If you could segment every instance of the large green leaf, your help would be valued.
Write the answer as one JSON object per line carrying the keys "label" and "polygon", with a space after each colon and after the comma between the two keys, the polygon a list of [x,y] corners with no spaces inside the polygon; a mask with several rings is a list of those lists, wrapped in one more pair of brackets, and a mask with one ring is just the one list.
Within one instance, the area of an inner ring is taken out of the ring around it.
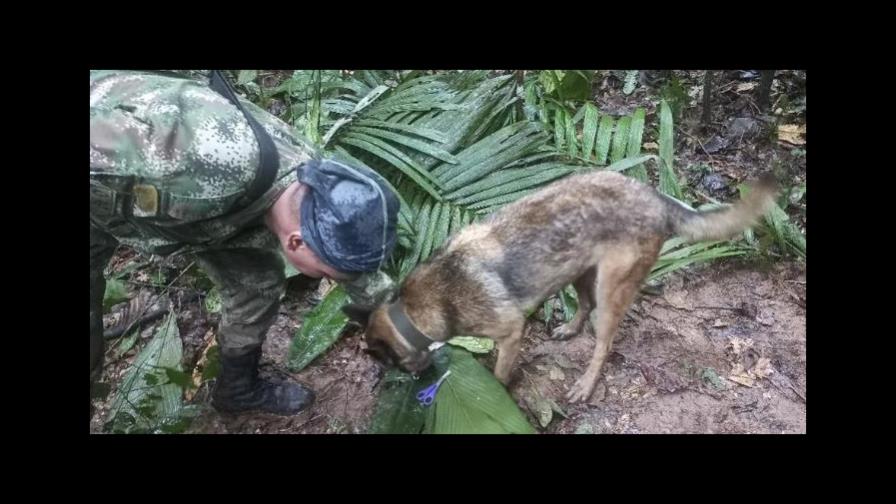
{"label": "large green leaf", "polygon": [[455,345],[474,353],[489,353],[496,347],[493,339],[481,337],[461,336],[451,338],[447,342],[448,344]]}
{"label": "large green leaf", "polygon": [[666,101],[662,100],[660,107],[659,157],[663,160],[660,164],[660,190],[664,193],[675,197],[679,199],[683,199],[683,194],[673,168],[674,164],[673,121],[672,111]]}
{"label": "large green leaf", "polygon": [[617,122],[616,129],[613,140],[610,161],[612,163],[619,161],[625,156],[629,140],[629,130],[632,120],[630,116],[623,116]]}
{"label": "large green leaf", "polygon": [[455,201],[458,204],[471,205],[495,198],[515,193],[527,189],[541,186],[549,182],[574,172],[574,167],[552,164],[545,166],[539,166],[537,170],[533,169],[525,169],[521,170],[517,177],[488,189],[479,191],[472,195]]}
{"label": "large green leaf", "polygon": [[[508,127],[489,136],[457,155],[461,163],[453,166],[438,178],[443,182],[445,191],[451,191],[476,180],[532,153],[539,147],[544,138],[538,126],[530,123],[523,123],[521,128],[518,123]],[[502,142],[494,137],[503,137],[505,129],[514,132]]]}
{"label": "large green leaf", "polygon": [[288,355],[287,366],[292,372],[300,371],[337,341],[344,329],[348,320],[347,316],[340,309],[349,302],[348,295],[340,285],[330,291],[318,305],[305,315],[304,320],[293,341]]}
{"label": "large green leaf", "polygon": [[156,331],[151,341],[142,349],[126,372],[110,404],[108,423],[113,432],[157,432],[163,425],[177,420],[182,406],[182,389],[174,383],[169,383],[165,378],[165,369],[181,370],[182,344],[176,320],[176,315],[171,313]]}
{"label": "large green leaf", "polygon": [[749,253],[750,249],[742,244],[719,242],[701,242],[693,244],[688,244],[682,238],[675,238],[666,242],[660,255],[646,281],[653,281],[665,275],[694,264],[716,260],[721,258],[744,255]]}
{"label": "large green leaf", "polygon": [[457,159],[449,153],[428,143],[408,136],[395,133],[382,128],[378,128],[362,126],[357,126],[352,128],[353,132],[365,133],[377,137],[395,142],[448,163],[457,164]]}
{"label": "large green leaf", "polygon": [[382,380],[376,408],[368,432],[372,434],[420,434],[424,428],[427,412],[415,397],[423,384],[435,377],[435,370],[431,368],[423,375],[421,380],[415,380],[409,375],[396,368],[390,368]]}
{"label": "large green leaf", "polygon": [[400,170],[415,181],[418,185],[436,199],[441,200],[439,193],[430,181],[428,173],[401,151],[381,140],[361,133],[347,133],[340,138],[341,142],[357,147],[383,159]]}
{"label": "large green leaf", "polygon": [[606,115],[601,118],[597,134],[595,153],[596,163],[599,165],[605,165],[610,148],[610,143],[615,120],[608,115]]}
{"label": "large green leaf", "polygon": [[[466,350],[447,344],[433,353],[433,366],[424,373],[419,380],[413,380],[408,375],[394,370],[387,374],[369,433],[415,433],[448,434],[533,434],[535,430],[501,383]],[[423,408],[415,398],[416,394],[433,383],[449,369],[451,373],[441,385],[431,406]]]}
{"label": "large green leaf", "polygon": [[[644,108],[637,108],[633,115],[629,135],[626,157],[636,157],[641,155],[642,143],[646,112]],[[642,182],[648,182],[648,176],[645,168],[643,164],[639,164],[628,172],[628,175]]]}
{"label": "large green leaf", "polygon": [[783,251],[790,251],[803,258],[806,258],[806,242],[805,237],[799,229],[790,219],[786,212],[776,204],[768,211],[765,217],[765,221],[773,237]]}
{"label": "large green leaf", "polygon": [[582,157],[586,159],[592,159],[598,127],[598,121],[599,117],[598,110],[592,103],[586,103],[585,108],[583,134],[583,148]]}

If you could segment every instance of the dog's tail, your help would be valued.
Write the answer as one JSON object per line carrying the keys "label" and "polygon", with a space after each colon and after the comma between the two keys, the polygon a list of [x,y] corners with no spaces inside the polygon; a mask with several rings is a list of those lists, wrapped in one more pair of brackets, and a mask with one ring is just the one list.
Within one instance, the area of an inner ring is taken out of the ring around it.
{"label": "dog's tail", "polygon": [[755,181],[748,183],[749,189],[744,198],[728,207],[704,211],[696,211],[686,207],[674,200],[666,198],[670,209],[670,224],[675,234],[690,241],[719,240],[727,239],[753,226],[759,218],[767,212],[774,203],[778,190],[778,185],[772,174],[766,174]]}

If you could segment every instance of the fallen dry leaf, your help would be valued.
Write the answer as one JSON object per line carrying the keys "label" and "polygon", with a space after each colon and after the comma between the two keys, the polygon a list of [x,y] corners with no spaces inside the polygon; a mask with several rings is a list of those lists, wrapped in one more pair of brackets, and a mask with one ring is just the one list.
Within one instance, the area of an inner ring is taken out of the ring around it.
{"label": "fallen dry leaf", "polygon": [[806,141],[803,137],[806,133],[806,125],[782,125],[778,127],[778,137],[779,141],[787,142],[793,145],[805,145]]}
{"label": "fallen dry leaf", "polygon": [[753,90],[757,85],[758,84],[754,82],[751,82],[747,83],[742,83],[737,86],[736,89],[737,92],[744,92]]}
{"label": "fallen dry leaf", "polygon": [[549,373],[549,378],[554,381],[561,380],[559,381],[565,380],[565,373],[557,366],[551,366]]}
{"label": "fallen dry leaf", "polygon": [[755,383],[753,379],[745,375],[729,375],[727,378],[728,380],[750,388],[754,387]]}
{"label": "fallen dry leaf", "polygon": [[207,362],[207,355],[209,351],[215,344],[214,329],[210,328],[206,333],[203,339],[205,343],[205,347],[200,358],[195,367],[192,374],[192,382],[195,387],[190,389],[185,390],[185,400],[188,401],[192,400],[202,382],[202,374]]}
{"label": "fallen dry leaf", "polygon": [[748,348],[752,348],[754,343],[753,339],[747,339],[734,336],[729,339],[729,345],[733,354],[736,356],[740,355],[742,352]]}
{"label": "fallen dry leaf", "polygon": [[654,142],[648,142],[643,144],[644,149],[649,150],[658,150],[658,144]]}
{"label": "fallen dry leaf", "polygon": [[770,359],[765,357],[761,357],[749,372],[758,378],[764,378],[774,373],[774,370],[771,365]]}
{"label": "fallen dry leaf", "polygon": [[747,387],[754,387],[759,379],[765,378],[775,372],[771,366],[770,359],[763,357],[762,356],[750,370],[745,371],[741,363],[734,364],[730,373],[727,379],[734,382]]}

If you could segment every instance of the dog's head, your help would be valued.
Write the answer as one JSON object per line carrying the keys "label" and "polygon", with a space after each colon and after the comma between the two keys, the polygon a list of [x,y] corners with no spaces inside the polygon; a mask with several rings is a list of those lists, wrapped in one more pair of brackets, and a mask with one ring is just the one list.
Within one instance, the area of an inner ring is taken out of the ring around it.
{"label": "dog's head", "polygon": [[371,310],[351,304],[343,307],[343,311],[351,321],[365,329],[364,338],[367,348],[363,350],[384,366],[391,367],[397,366],[408,373],[420,374],[431,365],[431,352],[426,348],[420,349],[416,348],[399,332],[389,316],[389,309],[395,298],[391,302],[382,304],[375,309]]}

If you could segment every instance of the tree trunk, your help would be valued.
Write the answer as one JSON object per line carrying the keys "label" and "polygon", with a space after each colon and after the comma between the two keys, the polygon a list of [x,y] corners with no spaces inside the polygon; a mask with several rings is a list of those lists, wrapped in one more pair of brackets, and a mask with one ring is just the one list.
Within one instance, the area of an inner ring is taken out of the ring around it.
{"label": "tree trunk", "polygon": [[702,123],[704,127],[709,126],[712,118],[711,99],[713,84],[713,73],[710,69],[705,72],[703,95],[703,100]]}
{"label": "tree trunk", "polygon": [[775,71],[773,70],[762,70],[761,72],[758,94],[757,104],[762,112],[766,112],[770,104],[770,91]]}

